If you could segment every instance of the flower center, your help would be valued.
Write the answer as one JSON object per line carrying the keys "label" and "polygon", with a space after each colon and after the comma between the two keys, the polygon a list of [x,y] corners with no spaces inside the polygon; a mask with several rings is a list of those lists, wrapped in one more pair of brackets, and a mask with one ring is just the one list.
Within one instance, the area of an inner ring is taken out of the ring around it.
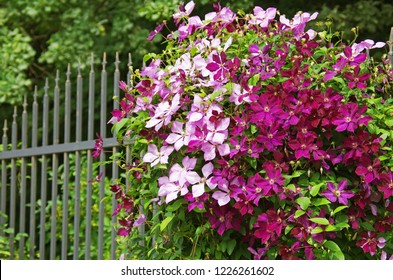
{"label": "flower center", "polygon": [[390,183],[388,186],[388,188],[393,189],[393,183]]}
{"label": "flower center", "polygon": [[371,172],[373,171],[373,167],[372,166],[368,166],[367,169],[370,173]]}
{"label": "flower center", "polygon": [[236,145],[235,148],[236,150],[240,150],[240,145]]}
{"label": "flower center", "polygon": [[306,149],[306,145],[304,144],[302,144],[301,147],[302,149]]}
{"label": "flower center", "polygon": [[256,189],[256,193],[260,193],[262,191],[261,188],[257,187]]}
{"label": "flower center", "polygon": [[270,179],[269,182],[271,185],[275,183],[275,180],[274,179]]}
{"label": "flower center", "polygon": [[267,112],[271,111],[270,110],[268,106],[266,106],[265,108],[264,106],[264,111]]}
{"label": "flower center", "polygon": [[333,192],[337,198],[338,197],[341,195],[341,191],[337,190],[336,190]]}
{"label": "flower center", "polygon": [[251,154],[253,153],[252,149],[248,149],[248,154],[252,155]]}
{"label": "flower center", "polygon": [[269,133],[268,136],[269,139],[272,139],[273,138],[273,134]]}
{"label": "flower center", "polygon": [[225,217],[223,216],[222,215],[219,219],[220,222],[224,222],[225,221]]}
{"label": "flower center", "polygon": [[347,123],[351,122],[351,118],[350,117],[346,117],[345,120]]}

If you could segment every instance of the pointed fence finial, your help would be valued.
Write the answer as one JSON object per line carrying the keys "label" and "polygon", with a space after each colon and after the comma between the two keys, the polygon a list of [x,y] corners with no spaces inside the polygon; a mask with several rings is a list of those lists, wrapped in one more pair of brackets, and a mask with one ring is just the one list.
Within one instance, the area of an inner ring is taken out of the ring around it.
{"label": "pointed fence finial", "polygon": [[393,27],[391,27],[389,42],[388,40],[387,43],[389,46],[389,51],[388,55],[390,60],[391,65],[391,69],[393,72]]}
{"label": "pointed fence finial", "polygon": [[6,135],[8,130],[7,123],[7,119],[4,120],[3,131],[3,135],[7,136]]}
{"label": "pointed fence finial", "polygon": [[115,71],[119,71],[119,66],[120,62],[119,58],[119,54],[120,53],[116,52],[116,56],[114,64],[115,64]]}
{"label": "pointed fence finial", "polygon": [[90,58],[90,62],[91,72],[94,72],[94,54],[92,51]]}
{"label": "pointed fence finial", "polygon": [[14,121],[16,121],[17,115],[17,108],[18,107],[14,106],[13,120]]}
{"label": "pointed fence finial", "polygon": [[45,81],[44,91],[44,95],[47,95],[48,93],[49,85],[48,78],[46,78]]}
{"label": "pointed fence finial", "polygon": [[106,52],[104,52],[103,56],[102,67],[102,71],[105,71],[106,69],[106,63],[107,65],[106,56]]}
{"label": "pointed fence finial", "polygon": [[33,102],[36,103],[37,103],[37,93],[38,95],[37,91],[37,87],[35,84],[33,98],[34,98]]}
{"label": "pointed fence finial", "polygon": [[78,77],[82,76],[81,75],[81,65],[80,58],[78,58]]}
{"label": "pointed fence finial", "polygon": [[27,103],[27,96],[25,93],[24,97],[23,108],[23,112],[26,113],[28,104]]}
{"label": "pointed fence finial", "polygon": [[60,73],[59,75],[59,70],[57,70],[56,73],[55,83],[55,87],[58,88],[59,87],[59,83],[60,77],[59,79]]}
{"label": "pointed fence finial", "polygon": [[128,55],[128,60],[127,67],[128,65],[127,80],[127,85],[132,87],[133,86],[133,82],[132,75],[133,71],[132,60],[132,56],[130,52]]}
{"label": "pointed fence finial", "polygon": [[67,69],[66,77],[68,81],[69,80],[70,80],[71,71],[71,67],[70,64],[68,64]]}
{"label": "pointed fence finial", "polygon": [[128,55],[128,65],[127,63],[128,67],[132,67],[132,55],[130,52]]}

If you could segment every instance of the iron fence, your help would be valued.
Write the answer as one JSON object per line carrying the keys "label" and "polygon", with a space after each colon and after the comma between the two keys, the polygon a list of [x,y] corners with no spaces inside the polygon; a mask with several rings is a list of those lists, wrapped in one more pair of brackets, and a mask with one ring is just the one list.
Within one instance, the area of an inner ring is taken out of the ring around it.
{"label": "iron fence", "polygon": [[[104,259],[105,240],[110,240],[110,259],[116,259],[116,229],[112,226],[115,222],[110,212],[105,210],[109,208],[105,199],[108,195],[105,180],[92,180],[96,173],[114,181],[119,178],[119,171],[115,159],[112,166],[102,164],[97,167],[92,155],[92,150],[95,144],[95,130],[103,137],[104,149],[111,151],[109,156],[105,153],[101,153],[99,161],[104,163],[110,155],[115,157],[119,149],[116,138],[107,131],[108,107],[113,97],[119,97],[120,63],[118,53],[116,56],[113,77],[113,93],[108,94],[108,78],[106,53],[103,57],[100,75],[95,75],[94,58],[92,53],[87,87],[83,87],[83,79],[79,65],[76,78],[76,91],[72,90],[71,69],[68,65],[63,95],[60,86],[60,73],[57,71],[51,98],[48,78],[45,83],[43,99],[39,101],[36,86],[30,113],[25,96],[21,117],[21,128],[17,127],[20,121],[18,116],[19,110],[15,107],[11,125],[4,119],[2,142],[3,150],[0,154],[1,166],[1,201],[0,211],[9,215],[9,227],[16,230],[10,234],[10,258],[51,259],[91,259],[93,254],[97,259]],[[96,98],[99,98],[99,128],[95,128],[95,117],[97,120]],[[112,211],[116,206],[116,201],[113,195],[110,203]],[[96,76],[100,76],[100,90],[96,90]],[[97,221],[92,215],[92,209],[96,209],[98,216]],[[118,109],[118,103],[114,100],[112,109]],[[8,222],[1,216],[0,226]],[[20,235],[16,243],[15,238],[18,233],[26,233],[26,235]],[[131,54],[126,65],[131,66]],[[92,199],[95,193],[98,197],[98,202]],[[127,72],[127,81],[130,81],[130,71]],[[6,235],[3,226],[0,235]],[[126,160],[130,160],[128,147]],[[9,141],[9,129],[11,133],[11,141]],[[110,230],[108,231],[108,217]]]}

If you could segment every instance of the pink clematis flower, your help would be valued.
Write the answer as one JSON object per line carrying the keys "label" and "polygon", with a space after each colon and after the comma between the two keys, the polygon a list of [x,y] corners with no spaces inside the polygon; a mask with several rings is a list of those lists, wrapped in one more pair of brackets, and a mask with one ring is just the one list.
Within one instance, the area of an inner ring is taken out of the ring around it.
{"label": "pink clematis flower", "polygon": [[160,151],[158,151],[157,146],[153,144],[149,144],[148,147],[148,152],[144,155],[143,160],[143,162],[146,162],[151,163],[151,167],[153,167],[159,163],[163,164],[167,164],[169,155],[173,152],[174,148],[175,147],[169,146],[164,146],[160,148]]}
{"label": "pink clematis flower", "polygon": [[172,15],[174,19],[176,24],[178,25],[180,20],[181,19],[190,15],[193,10],[195,6],[195,5],[194,1],[189,1],[185,6],[184,3],[182,3],[179,8],[179,12],[178,12]]}
{"label": "pink clematis flower", "polygon": [[257,5],[254,9],[254,19],[253,17],[250,21],[251,24],[257,24],[261,26],[263,28],[267,28],[270,22],[273,21],[276,15],[277,9],[271,7],[266,9],[266,11],[260,7],[258,6]]}
{"label": "pink clematis flower", "polygon": [[156,108],[154,116],[146,123],[146,128],[156,127],[154,128],[157,132],[163,125],[167,125],[170,123],[172,115],[175,114],[180,107],[179,103],[180,99],[180,95],[176,94],[173,98],[171,103],[170,105],[168,101],[166,101],[159,103],[157,108]]}
{"label": "pink clematis flower", "polygon": [[169,144],[174,144],[174,147],[176,151],[181,150],[179,149],[185,145],[188,145],[188,143],[190,139],[190,135],[192,131],[192,126],[191,126],[187,124],[186,127],[186,131],[183,130],[183,123],[176,121],[175,120],[172,124],[171,129],[172,133],[168,135],[168,136],[165,141]]}
{"label": "pink clematis flower", "polygon": [[201,179],[199,175],[194,171],[192,171],[195,167],[197,159],[195,158],[189,158],[187,155],[184,159],[183,157],[182,163],[184,167],[182,167],[178,164],[173,165],[169,173],[169,178],[171,182],[178,182],[181,187],[182,187],[187,183],[192,185],[198,183]]}
{"label": "pink clematis flower", "polygon": [[193,197],[198,197],[205,193],[205,183],[210,189],[214,189],[217,185],[217,183],[213,183],[212,180],[213,177],[209,177],[213,174],[214,165],[210,162],[209,162],[202,167],[202,173],[204,177],[201,178],[199,183],[196,184],[192,186],[192,191]]}
{"label": "pink clematis flower", "polygon": [[158,194],[158,196],[166,196],[166,198],[165,202],[168,203],[176,199],[179,193],[179,191],[181,196],[182,196],[186,195],[189,191],[186,185],[182,186],[181,187],[177,181],[173,182],[171,182],[167,176],[163,176],[165,177],[160,177],[158,180],[159,189]]}

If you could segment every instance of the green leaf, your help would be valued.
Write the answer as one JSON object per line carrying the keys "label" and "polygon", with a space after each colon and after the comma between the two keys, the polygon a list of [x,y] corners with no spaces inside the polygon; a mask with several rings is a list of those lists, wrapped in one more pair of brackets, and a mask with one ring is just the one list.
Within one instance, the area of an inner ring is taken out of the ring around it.
{"label": "green leaf", "polygon": [[285,231],[285,235],[286,235],[293,229],[294,225],[288,225],[287,227],[286,225]]}
{"label": "green leaf", "polygon": [[161,222],[160,227],[160,231],[163,231],[168,225],[172,220],[174,217],[175,216],[170,216],[166,218]]}
{"label": "green leaf", "polygon": [[214,98],[217,98],[221,93],[222,95],[222,91],[218,91],[220,90],[213,92],[210,96],[210,100],[212,101],[216,99]]}
{"label": "green leaf", "polygon": [[297,218],[303,215],[304,213],[305,215],[305,211],[301,210],[297,210],[295,213],[294,219],[295,218]]}
{"label": "green leaf", "polygon": [[374,227],[369,223],[367,222],[363,222],[361,225],[363,228],[369,231],[375,231]]}
{"label": "green leaf", "polygon": [[118,134],[121,129],[126,125],[129,120],[128,118],[124,118],[119,121],[120,122],[115,123],[112,129],[115,133],[115,134],[119,136]]}
{"label": "green leaf", "polygon": [[230,256],[233,252],[235,248],[236,244],[236,240],[234,239],[230,240],[227,244],[227,251]]}
{"label": "green leaf", "polygon": [[315,234],[320,233],[324,231],[322,228],[317,226],[317,227],[314,228],[311,232],[311,234]]}
{"label": "green leaf", "polygon": [[173,212],[179,209],[182,204],[183,204],[183,200],[178,200],[174,202],[174,203],[167,206],[166,209],[169,212]]}
{"label": "green leaf", "polygon": [[344,260],[345,258],[343,253],[342,252],[340,247],[334,242],[330,240],[324,243],[323,246],[331,250],[332,251],[331,258],[332,259],[340,260]]}
{"label": "green leaf", "polygon": [[331,203],[328,199],[324,198],[319,198],[318,200],[317,198],[313,204],[316,206],[327,205]]}
{"label": "green leaf", "polygon": [[309,187],[309,182],[308,178],[302,178],[298,181],[298,185],[307,187],[308,185]]}
{"label": "green leaf", "polygon": [[329,226],[328,224],[324,230],[327,232],[336,231],[337,229],[335,225],[333,225],[329,224]]}
{"label": "green leaf", "polygon": [[386,119],[385,122],[385,124],[389,127],[393,127],[393,119]]}
{"label": "green leaf", "polygon": [[296,203],[298,203],[302,209],[302,210],[306,210],[308,207],[310,203],[310,198],[306,197],[301,197],[297,199],[296,198]]}
{"label": "green leaf", "polygon": [[338,223],[334,226],[339,230],[340,230],[344,228],[349,228],[350,227],[348,223]]}
{"label": "green leaf", "polygon": [[330,223],[326,218],[322,218],[316,217],[318,218],[310,218],[309,220],[312,222],[322,225],[329,225]]}
{"label": "green leaf", "polygon": [[320,188],[324,183],[325,182],[321,183],[320,183],[314,186],[313,185],[310,191],[310,193],[312,196],[316,196],[319,192]]}
{"label": "green leaf", "polygon": [[250,127],[252,135],[253,134],[255,134],[258,130],[256,126],[255,125],[251,125]]}
{"label": "green leaf", "polygon": [[304,171],[306,170],[297,170],[295,171],[290,175],[292,178],[299,177],[306,172]]}
{"label": "green leaf", "polygon": [[349,207],[347,206],[341,206],[337,207],[333,212],[333,216],[334,215],[339,212]]}
{"label": "green leaf", "polygon": [[256,169],[257,167],[257,159],[255,158],[247,158],[247,160],[253,169]]}

